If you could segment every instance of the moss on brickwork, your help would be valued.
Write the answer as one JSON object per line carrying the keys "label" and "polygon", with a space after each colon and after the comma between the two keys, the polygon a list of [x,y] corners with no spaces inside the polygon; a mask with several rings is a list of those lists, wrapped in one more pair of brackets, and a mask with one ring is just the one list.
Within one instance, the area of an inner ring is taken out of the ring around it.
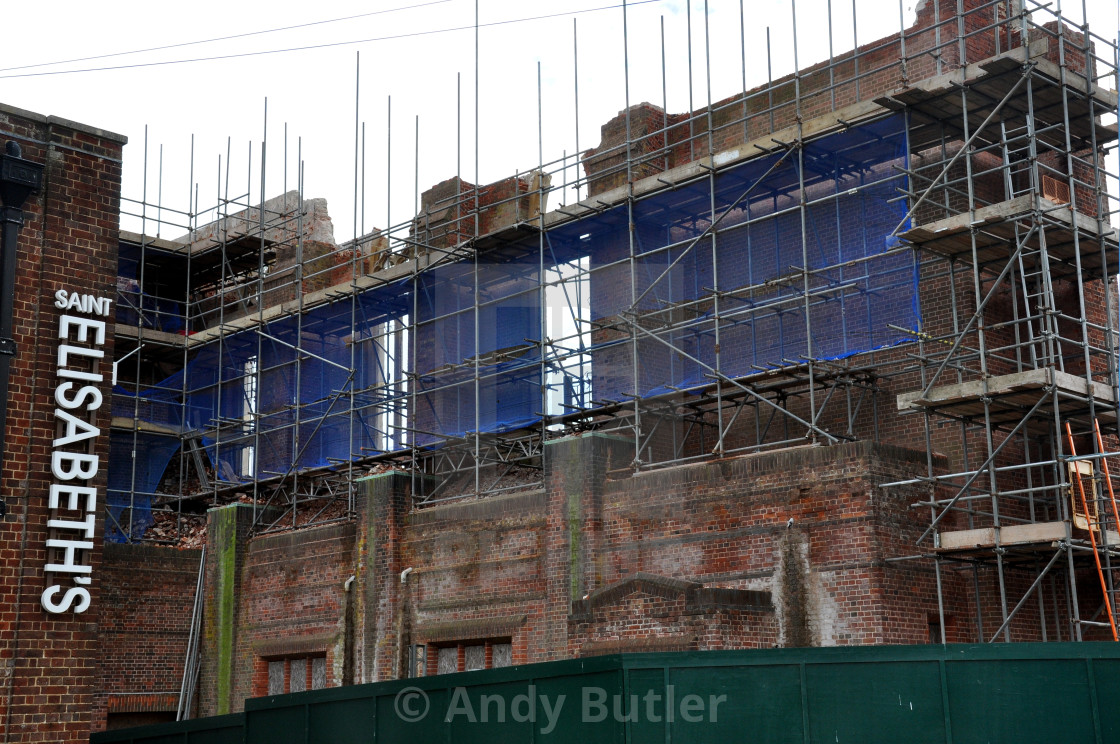
{"label": "moss on brickwork", "polygon": [[586,514],[584,500],[589,492],[599,488],[604,470],[608,465],[611,453],[609,447],[611,443],[630,444],[625,438],[593,432],[563,437],[547,442],[547,461],[553,464],[550,479],[559,479],[566,502],[563,517],[566,521],[568,546],[569,592],[571,602],[580,601],[587,591],[598,583],[598,575],[587,576],[583,566],[583,552],[594,553],[594,539],[588,541],[586,521],[593,515]]}
{"label": "moss on brickwork", "polygon": [[212,510],[211,517],[213,526],[211,537],[213,541],[212,549],[217,559],[218,572],[216,597],[217,635],[217,715],[229,713],[232,682],[234,631],[237,538],[237,505],[223,508]]}
{"label": "moss on brickwork", "polygon": [[581,542],[580,491],[569,483],[567,495],[568,499],[568,522],[570,553],[570,562],[571,596],[572,602],[581,599],[579,562]]}

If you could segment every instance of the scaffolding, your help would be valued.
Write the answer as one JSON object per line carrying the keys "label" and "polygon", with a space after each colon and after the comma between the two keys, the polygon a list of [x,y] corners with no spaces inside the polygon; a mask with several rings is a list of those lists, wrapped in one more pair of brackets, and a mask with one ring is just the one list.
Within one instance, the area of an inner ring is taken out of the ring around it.
{"label": "scaffolding", "polygon": [[[950,313],[931,313],[916,340],[919,377],[896,398],[899,413],[921,413],[929,461],[926,475],[884,486],[928,484],[930,524],[919,540],[920,558],[932,559],[937,575],[941,628],[945,628],[944,570],[967,567],[975,595],[972,637],[982,641],[1013,640],[1013,629],[1031,612],[1037,640],[1111,639],[1120,530],[1110,506],[1107,458],[1115,455],[1117,423],[1116,310],[1112,278],[1117,270],[1117,232],[1111,221],[1117,212],[1103,156],[1115,143],[1116,94],[1099,83],[1116,72],[1116,48],[1087,31],[1050,18],[1031,5],[1005,29],[1009,52],[935,78],[889,97],[894,105],[908,112],[915,165],[910,174],[910,214],[916,223],[898,233],[922,255],[922,283],[944,294]],[[1084,480],[1092,483],[1089,512],[1077,502]],[[1101,592],[1093,597],[1091,569],[1096,563]],[[948,466],[933,453],[954,452]]]}
{"label": "scaffolding", "polygon": [[[946,628],[943,582],[972,577],[977,638],[1008,641],[1026,606],[1039,612],[1042,640],[1097,637],[1111,622],[1083,591],[1095,555],[1105,587],[1099,606],[1115,608],[1114,582],[1120,545],[1106,462],[1117,453],[1116,197],[1104,156],[1117,140],[1117,45],[1036,0],[926,0],[913,26],[829,60],[723,101],[686,113],[626,100],[614,140],[545,161],[494,185],[471,184],[458,175],[425,193],[413,218],[337,246],[324,231],[324,215],[301,187],[259,205],[231,192],[227,166],[214,209],[191,208],[177,212],[143,198],[132,204],[145,229],[122,236],[108,537],[140,540],[153,512],[183,517],[207,504],[239,499],[252,503],[258,532],[351,517],[357,477],[390,469],[411,474],[414,506],[542,487],[548,440],[587,430],[610,431],[632,443],[632,458],[610,467],[631,472],[782,447],[865,439],[914,445],[924,436],[927,471],[881,487],[925,485],[930,523],[911,560],[933,563]],[[151,224],[185,233],[175,241],[147,236]],[[1078,509],[1074,487],[1082,478],[1093,508]],[[998,588],[995,608],[980,599],[989,576]]]}

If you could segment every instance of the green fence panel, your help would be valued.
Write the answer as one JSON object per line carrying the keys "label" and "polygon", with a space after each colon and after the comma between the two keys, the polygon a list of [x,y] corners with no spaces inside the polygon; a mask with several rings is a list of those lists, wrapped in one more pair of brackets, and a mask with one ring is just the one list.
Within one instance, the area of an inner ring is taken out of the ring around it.
{"label": "green fence panel", "polygon": [[312,744],[361,744],[374,740],[376,698],[362,697],[349,700],[328,700],[316,705],[310,705],[308,711],[308,742]]}
{"label": "green fence panel", "polygon": [[424,694],[417,694],[410,688],[402,687],[392,695],[379,695],[376,700],[375,729],[377,736],[368,740],[384,744],[391,744],[395,742],[408,742],[412,744],[423,742],[447,742],[446,723],[438,712],[447,708],[451,700],[445,689],[416,689]]}
{"label": "green fence panel", "polygon": [[924,661],[805,664],[805,696],[811,741],[878,743],[906,741],[910,744],[945,744],[945,715],[942,703],[940,662]]}
{"label": "green fence panel", "polygon": [[661,742],[665,740],[667,726],[666,701],[667,692],[666,669],[638,669],[628,671],[626,679],[626,716],[630,718],[629,725],[631,740],[635,742]]}
{"label": "green fence panel", "polygon": [[745,740],[758,744],[929,742],[960,744],[1086,742],[1120,744],[1120,644],[1064,643],[957,646],[902,646],[616,655],[347,687],[247,700],[245,714],[93,735],[92,744],[464,744],[576,742],[580,744],[687,744]]}
{"label": "green fence panel", "polygon": [[[708,667],[702,664],[702,658],[693,657],[691,664],[670,668],[667,673],[674,692],[674,717],[667,725],[672,741],[676,744],[740,740],[744,732],[751,732],[751,740],[779,744],[801,744],[804,740],[804,726],[802,714],[801,666],[786,664],[746,665]],[[693,717],[702,712],[699,721],[689,721],[682,713],[681,704],[687,694],[697,694],[705,704],[705,710],[692,712]]]}
{"label": "green fence panel", "polygon": [[[985,744],[989,742],[1015,742],[1019,744],[1052,744],[1059,741],[1096,741],[1093,709],[1086,663],[1081,659],[1047,659],[1043,660],[1013,659],[1012,660],[952,661],[946,664],[950,716],[954,723],[954,744]],[[1120,704],[1114,696],[1112,705]]]}
{"label": "green fence panel", "polygon": [[151,725],[91,734],[91,744],[242,744],[244,737],[245,714],[238,713],[226,715],[173,723]]}
{"label": "green fence panel", "polygon": [[[580,744],[622,744],[626,742],[624,722],[614,715],[615,706],[619,703],[623,692],[623,674],[617,657],[607,657],[600,665],[615,668],[588,672],[554,677],[538,676],[535,681],[538,688],[551,702],[552,719],[538,717],[537,736],[533,739],[509,740],[528,742],[572,742],[575,735]],[[506,741],[503,739],[492,739],[489,741]],[[553,720],[555,725],[548,728]]]}
{"label": "green fence panel", "polygon": [[1120,659],[1098,659],[1090,659],[1096,706],[1100,720],[1101,740],[1107,742],[1120,742]]}
{"label": "green fence panel", "polygon": [[373,686],[365,685],[259,698],[246,701],[246,717],[244,743],[285,741],[330,744],[359,744],[373,740],[375,724],[375,709],[378,697],[371,693]]}

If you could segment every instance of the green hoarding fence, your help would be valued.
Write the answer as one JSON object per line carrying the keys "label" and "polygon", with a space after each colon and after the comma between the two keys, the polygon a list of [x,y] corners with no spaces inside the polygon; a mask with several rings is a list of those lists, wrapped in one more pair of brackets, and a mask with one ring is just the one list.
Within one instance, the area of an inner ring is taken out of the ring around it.
{"label": "green hoarding fence", "polygon": [[91,741],[119,742],[125,744],[243,744],[245,717],[243,713],[232,714],[175,723],[133,728],[92,735]]}
{"label": "green hoarding fence", "polygon": [[685,744],[693,742],[938,743],[952,744],[1097,742],[1120,744],[1120,643],[1055,643],[929,646],[896,646],[614,655],[248,699],[243,714],[94,734],[91,744],[195,744],[201,742],[249,744],[435,744],[574,742],[581,744]]}

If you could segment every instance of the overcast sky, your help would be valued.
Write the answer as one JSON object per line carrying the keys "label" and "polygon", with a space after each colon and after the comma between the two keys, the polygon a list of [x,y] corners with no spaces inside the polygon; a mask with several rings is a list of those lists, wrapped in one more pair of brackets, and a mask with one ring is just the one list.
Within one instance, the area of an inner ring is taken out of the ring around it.
{"label": "overcast sky", "polygon": [[[101,3],[60,1],[4,7],[4,43],[0,47],[0,102],[126,134],[124,196],[139,199],[144,195],[145,127],[147,132],[147,200],[186,211],[191,192],[191,139],[194,135],[193,171],[201,208],[212,207],[225,191],[229,139],[229,195],[259,200],[261,147],[267,118],[267,197],[295,187],[299,146],[306,166],[305,196],[326,198],[339,241],[355,234],[355,166],[355,112],[365,128],[364,231],[411,218],[416,182],[421,191],[459,171],[465,180],[475,180],[475,0],[321,0],[315,3],[276,0],[268,4],[205,0],[182,3],[123,0]],[[540,62],[543,158],[547,162],[577,151],[573,19],[578,26],[579,149],[599,143],[599,127],[625,106],[623,11],[615,0],[479,0],[478,178],[486,184],[539,163],[537,71]],[[630,102],[662,103],[661,28],[664,22],[668,110],[681,113],[689,108],[686,0],[635,0],[628,8]],[[704,0],[691,0],[693,108],[707,103],[706,61],[710,60],[713,101],[742,90],[743,60],[739,0],[709,0],[707,25]],[[774,78],[793,71],[795,46],[791,0],[743,0],[747,88],[767,82],[766,36],[769,24]],[[801,67],[829,58],[828,0],[796,0],[797,60]],[[855,24],[860,44],[894,33],[913,20],[913,0],[857,0]],[[1061,10],[1079,23],[1085,13],[1095,34],[1110,40],[1116,37],[1118,0],[1063,1]],[[837,54],[853,47],[852,0],[832,0],[832,45]],[[164,225],[160,234],[172,238],[183,231]],[[356,57],[360,51],[360,85],[355,85]],[[134,219],[121,226],[139,230]]]}

